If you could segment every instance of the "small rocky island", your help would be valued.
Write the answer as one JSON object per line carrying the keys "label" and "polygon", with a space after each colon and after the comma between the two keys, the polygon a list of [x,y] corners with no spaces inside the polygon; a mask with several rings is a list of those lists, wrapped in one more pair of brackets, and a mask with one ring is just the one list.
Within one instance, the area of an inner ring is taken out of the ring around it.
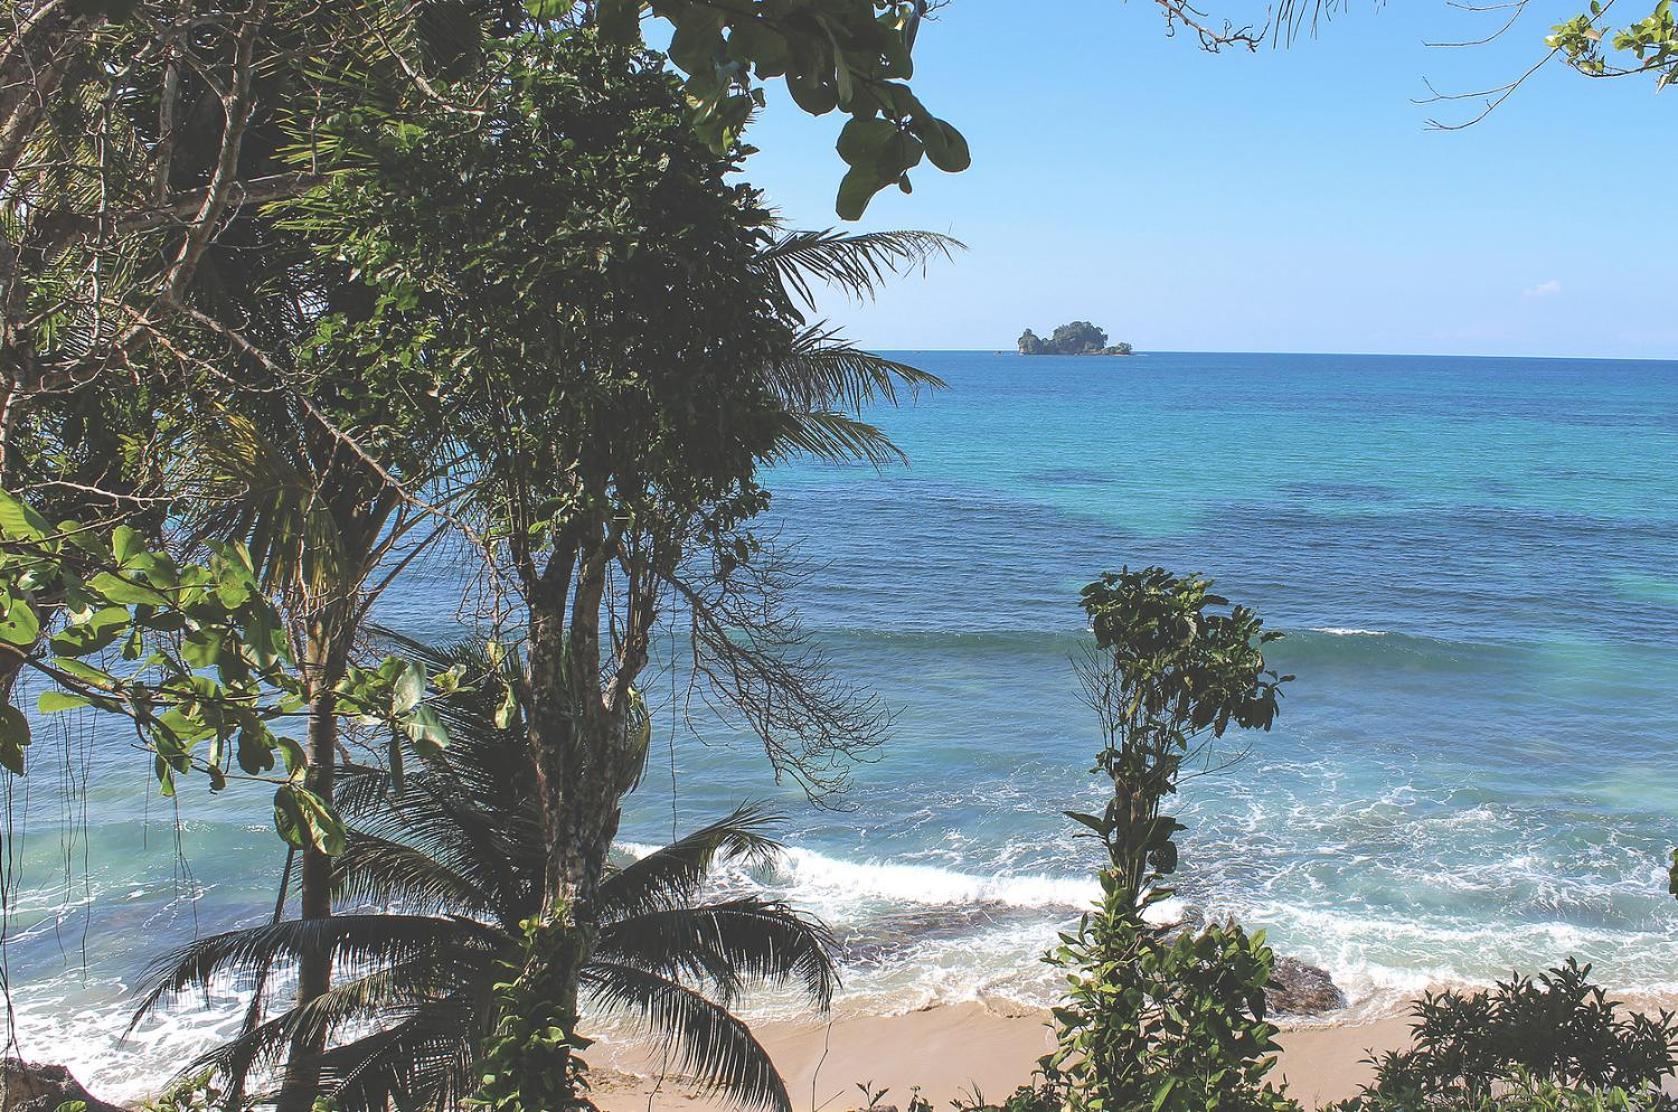
{"label": "small rocky island", "polygon": [[1114,355],[1127,356],[1132,354],[1132,346],[1127,341],[1109,345],[1106,331],[1087,321],[1075,321],[1056,328],[1047,339],[1038,336],[1028,328],[1018,341],[1018,352],[1024,355]]}

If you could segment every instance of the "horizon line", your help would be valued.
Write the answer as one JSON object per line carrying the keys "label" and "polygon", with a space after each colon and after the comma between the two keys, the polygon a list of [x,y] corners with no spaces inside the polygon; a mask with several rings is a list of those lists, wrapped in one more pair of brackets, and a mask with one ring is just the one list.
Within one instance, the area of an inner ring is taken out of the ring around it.
{"label": "horizon line", "polygon": [[[1464,353],[1456,352],[1298,350],[1135,348],[1131,356],[1105,356],[1067,355],[1062,358],[1099,358],[1122,359],[1151,354],[1216,355],[1335,356],[1399,358],[1588,361],[1595,362],[1678,363],[1678,354],[1670,356],[1640,356]],[[992,347],[917,347],[889,344],[870,344],[858,343],[858,347],[870,351],[879,351],[1021,355],[1015,350]],[[1027,358],[1042,358],[1046,356],[1021,356]]]}

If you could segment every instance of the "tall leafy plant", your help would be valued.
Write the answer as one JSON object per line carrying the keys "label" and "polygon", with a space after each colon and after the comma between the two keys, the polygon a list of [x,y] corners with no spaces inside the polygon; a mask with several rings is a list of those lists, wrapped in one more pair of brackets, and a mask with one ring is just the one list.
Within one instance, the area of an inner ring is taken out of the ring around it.
{"label": "tall leafy plant", "polygon": [[1289,1107],[1290,1102],[1266,1082],[1276,1031],[1263,1017],[1273,958],[1261,934],[1249,935],[1234,923],[1175,933],[1149,922],[1146,911],[1171,895],[1168,880],[1179,864],[1175,835],[1185,827],[1163,807],[1176,792],[1185,762],[1204,755],[1230,729],[1270,729],[1285,678],[1267,670],[1262,647],[1277,638],[1253,612],[1211,593],[1211,581],[1152,568],[1104,574],[1081,593],[1095,643],[1078,667],[1087,698],[1099,717],[1104,741],[1093,770],[1111,785],[1109,800],[1101,813],[1068,812],[1084,835],[1098,840],[1108,860],[1100,875],[1102,900],[1048,958],[1067,972],[1067,998],[1054,1012],[1060,1046],[1041,1065],[1070,1107],[1079,1109],[1230,1110]]}

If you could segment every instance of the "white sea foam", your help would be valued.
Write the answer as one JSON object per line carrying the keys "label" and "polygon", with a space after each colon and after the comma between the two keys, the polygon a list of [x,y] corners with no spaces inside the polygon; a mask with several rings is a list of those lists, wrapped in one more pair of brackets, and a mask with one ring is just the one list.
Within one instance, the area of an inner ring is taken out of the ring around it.
{"label": "white sea foam", "polygon": [[1309,632],[1321,633],[1327,635],[1342,636],[1377,637],[1389,635],[1390,631],[1369,629],[1353,627],[1310,627]]}
{"label": "white sea foam", "polygon": [[[979,875],[928,865],[872,860],[848,861],[803,848],[785,848],[773,868],[747,876],[739,871],[724,871],[723,880],[769,889],[803,907],[848,918],[857,910],[872,911],[885,904],[894,907],[956,907],[985,905],[1024,909],[1082,910],[1100,898],[1100,887],[1090,877],[1059,877],[1036,874]],[[621,843],[619,848],[637,858],[653,851],[654,847],[636,843]]]}

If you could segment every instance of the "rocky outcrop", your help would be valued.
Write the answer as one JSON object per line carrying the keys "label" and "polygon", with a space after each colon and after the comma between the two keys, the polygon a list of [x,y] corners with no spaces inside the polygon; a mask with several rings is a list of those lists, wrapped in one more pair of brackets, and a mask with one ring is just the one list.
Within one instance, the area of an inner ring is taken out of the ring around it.
{"label": "rocky outcrop", "polygon": [[1273,969],[1273,982],[1266,995],[1269,1012],[1278,1015],[1309,1016],[1319,1015],[1346,1006],[1346,998],[1326,971],[1290,957],[1282,956],[1276,958]]}
{"label": "rocky outcrop", "polygon": [[0,1063],[0,1107],[7,1112],[54,1112],[64,1103],[81,1102],[89,1112],[127,1112],[123,1108],[95,1099],[63,1066],[8,1059]]}

